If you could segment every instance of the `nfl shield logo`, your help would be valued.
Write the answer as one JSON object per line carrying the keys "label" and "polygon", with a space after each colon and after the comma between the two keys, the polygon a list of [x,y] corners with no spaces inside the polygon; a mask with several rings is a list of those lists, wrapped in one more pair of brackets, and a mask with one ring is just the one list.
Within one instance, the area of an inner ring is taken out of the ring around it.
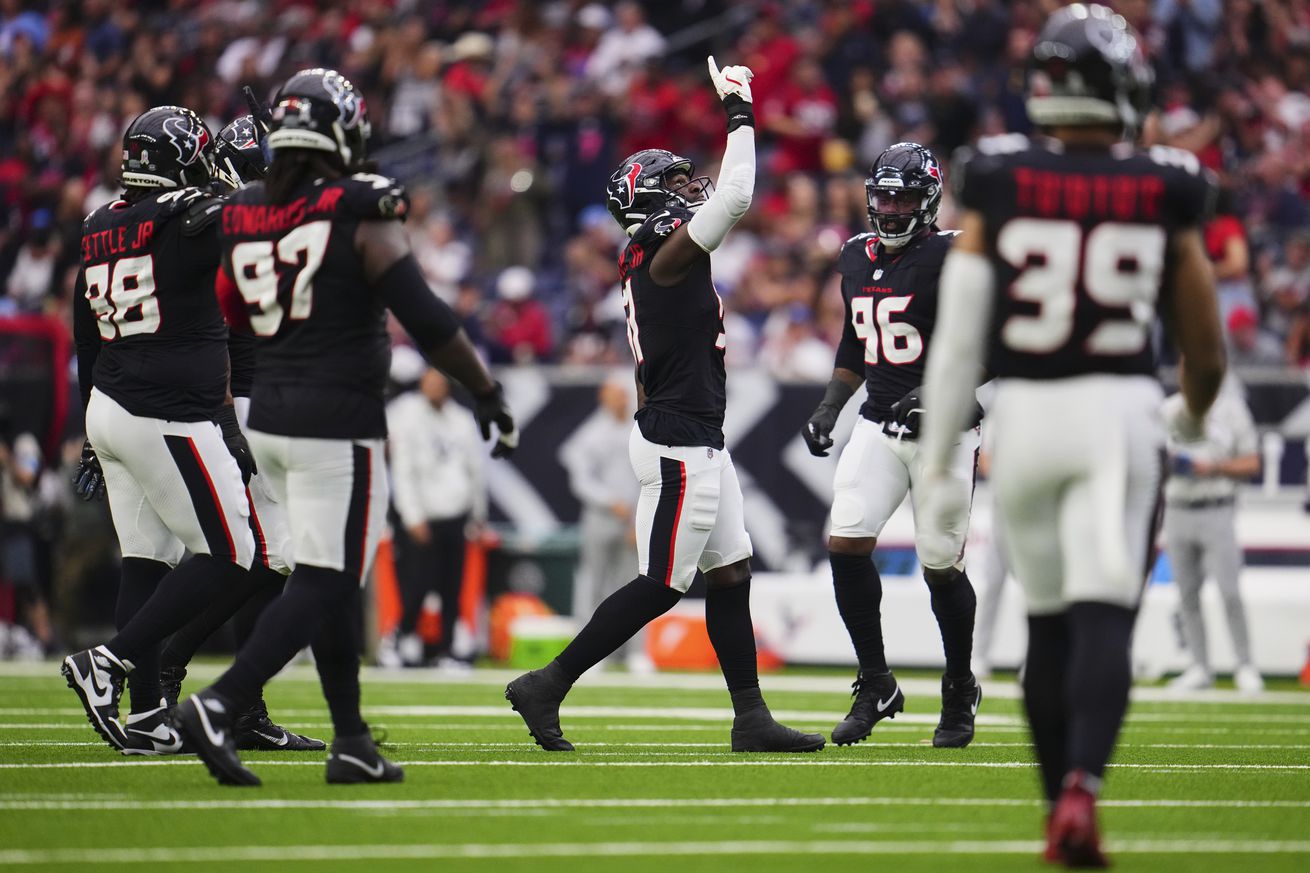
{"label": "nfl shield logo", "polygon": [[880,267],[874,271],[872,279],[876,281],[882,278],[883,271]]}
{"label": "nfl shield logo", "polygon": [[708,459],[712,459],[713,457],[714,451],[711,447],[706,449],[707,453],[707,457]]}

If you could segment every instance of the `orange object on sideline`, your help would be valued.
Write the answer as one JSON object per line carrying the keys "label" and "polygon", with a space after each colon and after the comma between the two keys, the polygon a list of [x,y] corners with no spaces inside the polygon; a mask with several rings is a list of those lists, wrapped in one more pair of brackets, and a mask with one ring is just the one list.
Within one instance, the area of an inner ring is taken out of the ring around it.
{"label": "orange object on sideline", "polygon": [[531,594],[511,592],[498,596],[492,606],[490,612],[489,648],[491,657],[504,662],[509,659],[512,644],[511,627],[516,619],[526,616],[549,616],[555,613],[538,597]]}
{"label": "orange object on sideline", "polygon": [[1304,687],[1310,687],[1310,651],[1308,651],[1306,663],[1301,672],[1299,678],[1300,684]]}
{"label": "orange object on sideline", "polygon": [[383,637],[393,632],[400,622],[403,609],[399,586],[395,569],[394,554],[390,538],[384,538],[379,545],[373,569],[373,583],[376,606],[377,628],[379,636]]}
{"label": "orange object on sideline", "polygon": [[[647,654],[658,669],[714,671],[718,669],[718,660],[709,638],[704,614],[668,613],[657,618],[647,626],[646,637]],[[757,664],[761,672],[779,671],[785,664],[781,657],[757,642]]]}

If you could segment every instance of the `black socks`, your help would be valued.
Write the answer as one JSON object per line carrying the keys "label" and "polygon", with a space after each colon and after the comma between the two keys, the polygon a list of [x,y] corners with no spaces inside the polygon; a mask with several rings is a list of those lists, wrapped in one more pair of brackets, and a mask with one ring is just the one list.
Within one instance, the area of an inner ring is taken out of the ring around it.
{"label": "black socks", "polygon": [[1082,770],[1099,779],[1103,776],[1127,710],[1132,679],[1130,645],[1136,613],[1126,608],[1103,603],[1079,602],[1069,606],[1068,616],[1071,644],[1064,699],[1069,716],[1068,768]]}
{"label": "black socks", "polygon": [[1067,772],[1081,770],[1098,779],[1103,777],[1127,709],[1131,682],[1130,644],[1135,615],[1131,609],[1103,603],[1081,602],[1072,604],[1064,614],[1028,617],[1029,643],[1024,682],[1025,702],[1047,796],[1052,803],[1058,798]]}
{"label": "black socks", "polygon": [[[148,659],[150,650],[157,651],[163,640],[204,610],[221,591],[244,582],[247,571],[235,564],[206,555],[195,555],[162,577],[151,596],[107,644],[108,649],[121,659],[127,659],[140,666],[143,655]],[[126,579],[128,561],[124,561]],[[158,660],[153,673],[158,674]]]}
{"label": "black socks", "polygon": [[[160,581],[172,568],[161,562],[139,558],[123,558],[120,585],[115,611],[116,628],[120,630],[127,625],[154,593]],[[161,698],[159,645],[144,646],[130,658],[135,667],[128,681],[132,712],[144,712],[159,707]]]}
{"label": "black socks", "polygon": [[882,594],[881,581],[876,567],[869,555],[854,555],[829,552],[829,559],[832,570],[836,603],[849,633],[859,661],[861,672],[866,675],[888,672],[881,627],[880,606]]}
{"label": "black socks", "polygon": [[358,578],[344,572],[301,564],[288,580],[284,593],[263,611],[250,638],[237,655],[235,662],[210,688],[231,703],[236,712],[242,712],[259,697],[265,684],[303,648],[316,639],[316,634],[337,608],[347,609],[360,592]]}
{"label": "black socks", "polygon": [[1068,769],[1067,745],[1068,729],[1068,716],[1065,705],[1065,692],[1069,645],[1066,614],[1052,615],[1029,615],[1028,620],[1028,647],[1025,661],[1023,685],[1025,706],[1047,798],[1053,804],[1061,792],[1063,779]]}
{"label": "black socks", "polygon": [[353,736],[367,732],[360,710],[360,694],[359,673],[361,642],[360,637],[361,627],[360,590],[356,585],[354,595],[332,605],[313,639],[312,648],[321,685],[332,719],[336,736]]}
{"label": "black socks", "polygon": [[707,585],[705,610],[707,630],[731,696],[735,715],[766,706],[759,688],[757,654],[749,602],[750,596],[750,577],[743,582],[730,587],[716,587],[711,584]]}
{"label": "black socks", "polygon": [[570,682],[574,682],[587,670],[614,652],[648,623],[666,612],[681,599],[682,593],[645,576],[639,576],[599,604],[590,620],[557,658],[556,662]]}
{"label": "black socks", "polygon": [[[284,581],[282,575],[262,565],[254,565],[243,577],[239,583],[233,584],[218,592],[205,609],[171,636],[163,650],[162,666],[166,668],[184,668],[204,643],[224,624],[235,615],[240,613],[251,598],[262,594],[265,589],[270,589],[274,596],[281,591]],[[237,644],[239,648],[244,639],[238,634]]]}
{"label": "black socks", "polygon": [[[928,585],[931,597],[931,606],[938,623],[943,643],[946,663],[945,675],[951,679],[967,679],[971,674],[971,652],[977,599],[971,584],[964,572],[958,572],[947,582],[929,581]],[[934,571],[939,574],[950,571]]]}

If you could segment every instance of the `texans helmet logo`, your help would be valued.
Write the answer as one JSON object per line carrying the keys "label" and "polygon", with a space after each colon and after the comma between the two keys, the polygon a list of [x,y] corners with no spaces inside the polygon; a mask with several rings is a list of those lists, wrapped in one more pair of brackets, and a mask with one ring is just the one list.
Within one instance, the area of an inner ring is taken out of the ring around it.
{"label": "texans helmet logo", "polygon": [[626,209],[631,207],[634,201],[636,181],[642,169],[642,163],[633,163],[624,170],[619,171],[611,180],[617,188],[611,194],[611,199],[617,200],[622,208]]}
{"label": "texans helmet logo", "polygon": [[179,156],[179,162],[184,166],[189,166],[197,160],[208,143],[208,134],[204,127],[189,116],[174,116],[165,119],[162,126]]}
{"label": "texans helmet logo", "polygon": [[350,129],[358,124],[363,114],[363,102],[348,81],[338,74],[324,75],[323,83],[339,113],[339,119],[345,128]]}

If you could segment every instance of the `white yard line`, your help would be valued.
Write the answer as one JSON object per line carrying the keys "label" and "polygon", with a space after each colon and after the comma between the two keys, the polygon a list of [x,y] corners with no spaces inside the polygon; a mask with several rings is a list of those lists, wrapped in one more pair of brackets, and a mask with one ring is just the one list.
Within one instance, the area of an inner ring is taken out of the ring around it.
{"label": "white yard line", "polygon": [[[589,705],[566,705],[560,710],[564,720],[595,718],[683,719],[689,721],[713,721],[732,722],[733,710],[727,707],[644,707]],[[506,705],[376,705],[365,707],[370,718],[398,718],[445,717],[518,719],[517,714]],[[1223,714],[1222,721],[1238,724],[1283,724],[1298,725],[1310,729],[1310,709],[1305,714],[1237,712]],[[846,712],[796,709],[774,709],[773,714],[782,722],[836,722],[844,718]],[[1195,723],[1198,716],[1185,713],[1135,713],[1128,715],[1128,724]],[[0,717],[8,715],[66,715],[73,719],[82,715],[78,709],[7,709],[0,706]],[[1025,722],[1018,716],[995,715],[982,712],[977,717],[978,726],[1023,727]],[[322,718],[322,709],[278,708],[273,713],[280,719],[293,720],[300,717]],[[896,724],[936,724],[939,716],[934,713],[900,713],[895,718]]]}
{"label": "white yard line", "polygon": [[[1210,749],[1270,751],[1310,751],[1310,744],[1260,744],[1238,743],[1225,744],[1203,743],[1145,743],[1119,742],[1115,748],[1166,749]],[[588,742],[584,743],[586,749],[606,748],[623,749],[725,749],[727,742]],[[404,742],[386,741],[388,747],[438,750],[471,749],[529,748],[531,744],[524,742]],[[31,740],[27,741],[0,741],[0,747],[105,747],[104,742]],[[931,744],[926,735],[922,740],[911,742],[871,741],[854,749],[859,752],[890,748],[923,748]],[[970,748],[1032,748],[1029,742],[1000,742],[976,741],[970,744]],[[323,728],[330,729],[331,725],[318,725]],[[84,725],[76,725],[77,729],[84,729]],[[298,723],[297,727],[309,728]]]}
{"label": "white yard line", "polygon": [[[506,858],[772,855],[1020,855],[1041,852],[1041,842],[1028,840],[965,840],[961,841],[853,840],[797,841],[773,840],[767,841],[697,842],[646,842],[498,844],[472,843],[437,845],[412,844],[188,847],[164,848],[46,849],[0,851],[0,865],[67,864],[138,864],[184,862],[230,864],[243,861],[321,862],[328,861]],[[1121,854],[1310,854],[1310,841],[1139,839],[1109,842],[1108,852]]]}
{"label": "white yard line", "polygon": [[[1157,686],[1133,688],[1134,702],[1181,702],[1207,704],[1290,704],[1310,707],[1310,694],[1296,691],[1271,691],[1256,695],[1245,695],[1233,689],[1210,689],[1193,692],[1180,692]],[[584,687],[723,691],[723,679],[718,673],[661,673],[638,675],[621,672],[593,672],[583,676],[579,684]],[[451,675],[435,670],[389,670],[367,667],[362,670],[362,681],[380,684],[413,684],[487,686],[503,686],[518,675],[520,671],[492,668],[478,668],[467,674]],[[764,692],[816,692],[850,695],[851,678],[845,676],[787,675],[765,675],[760,678]],[[0,662],[0,678],[55,678],[58,668],[54,662]],[[1012,680],[989,679],[983,681],[986,695],[993,699],[1017,699],[1022,695],[1019,686]],[[940,682],[936,679],[907,678],[899,681],[902,689],[909,696],[935,696],[940,694]],[[318,675],[311,665],[295,665],[279,673],[279,680],[318,684]],[[228,665],[219,663],[194,665],[188,669],[188,679],[201,680],[216,678]]]}
{"label": "white yard line", "polygon": [[[1034,808],[1040,805],[1037,799],[995,798],[819,797],[679,798],[626,798],[460,799],[366,799],[332,800],[302,799],[184,800],[151,801],[119,796],[105,799],[79,798],[62,794],[54,795],[12,795],[0,800],[0,811],[86,811],[298,809],[358,810],[526,810],[702,808],[708,809],[821,807],[1011,807]],[[1165,799],[1110,799],[1098,801],[1102,808],[1310,809],[1310,801],[1266,801]]]}
{"label": "white yard line", "polygon": [[[394,762],[407,767],[486,767],[493,766],[516,767],[849,767],[942,767],[988,769],[1033,769],[1035,763],[1014,761],[994,762],[939,760],[899,760],[877,761],[804,755],[787,759],[757,758],[727,759],[731,753],[724,753],[724,759],[641,761],[594,760],[599,757],[622,756],[628,753],[595,752],[581,755],[537,760],[415,760]],[[1310,764],[1205,764],[1183,763],[1115,763],[1111,769],[1130,769],[1146,773],[1162,773],[1220,771],[1245,771],[1300,772],[1310,770]],[[0,763],[0,769],[77,769],[193,765],[200,762],[190,756],[170,757],[166,759],[148,758],[144,760],[22,763]],[[250,761],[255,769],[277,766],[323,766],[323,759],[317,758],[310,760]]]}

